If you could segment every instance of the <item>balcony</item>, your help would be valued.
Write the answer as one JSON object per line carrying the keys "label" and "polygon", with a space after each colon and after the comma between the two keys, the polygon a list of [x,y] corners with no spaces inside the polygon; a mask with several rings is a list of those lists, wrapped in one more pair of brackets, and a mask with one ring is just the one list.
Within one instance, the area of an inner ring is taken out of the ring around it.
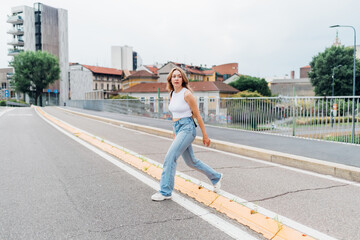
{"label": "balcony", "polygon": [[12,78],[14,74],[15,73],[8,73],[7,72],[6,77],[9,82]]}
{"label": "balcony", "polygon": [[23,35],[24,33],[24,32],[23,28],[20,28],[16,29],[14,28],[7,31],[8,34],[17,35]]}
{"label": "balcony", "polygon": [[7,22],[8,23],[14,24],[18,24],[23,23],[23,20],[21,16],[20,15],[17,15],[13,16],[9,16]]}
{"label": "balcony", "polygon": [[19,39],[13,39],[12,41],[7,43],[8,45],[19,46],[24,46],[24,41]]}
{"label": "balcony", "polygon": [[24,51],[25,50],[13,49],[9,49],[8,54],[8,56],[14,56],[19,54],[19,53]]}

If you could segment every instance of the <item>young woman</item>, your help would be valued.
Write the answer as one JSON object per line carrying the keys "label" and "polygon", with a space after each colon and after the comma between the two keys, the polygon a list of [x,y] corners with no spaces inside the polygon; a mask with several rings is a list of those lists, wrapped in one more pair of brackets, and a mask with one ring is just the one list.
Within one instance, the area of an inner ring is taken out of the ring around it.
{"label": "young woman", "polygon": [[157,201],[162,201],[170,198],[174,187],[174,179],[176,171],[177,159],[181,155],[187,165],[205,174],[210,180],[214,186],[214,191],[217,192],[220,188],[223,174],[217,172],[213,169],[199,160],[195,158],[192,147],[192,143],[196,136],[196,128],[192,116],[196,118],[202,132],[204,146],[210,146],[210,140],[206,133],[205,126],[196,103],[196,100],[188,86],[189,82],[183,70],[179,68],[173,68],[170,72],[167,78],[167,88],[171,91],[169,95],[171,100],[170,101],[169,109],[172,113],[173,127],[173,134],[174,140],[167,153],[164,161],[163,170],[160,183],[160,191],[151,196],[152,200]]}

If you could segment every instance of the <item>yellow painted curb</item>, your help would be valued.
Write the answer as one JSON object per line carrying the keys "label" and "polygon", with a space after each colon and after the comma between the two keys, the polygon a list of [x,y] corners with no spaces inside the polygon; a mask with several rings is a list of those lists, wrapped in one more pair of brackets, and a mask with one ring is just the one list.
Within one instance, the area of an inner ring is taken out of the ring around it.
{"label": "yellow painted curb", "polygon": [[[244,225],[261,234],[266,238],[280,240],[309,240],[313,238],[284,225],[275,219],[270,218],[254,211],[234,201],[223,196],[221,196],[205,188],[178,176],[175,176],[175,189],[184,194],[185,194],[206,205],[213,208]],[[137,157],[94,137],[84,133],[56,119],[49,114],[44,112],[41,108],[36,107],[36,110],[46,118],[60,127],[90,144],[114,156],[159,180],[161,179],[162,168],[154,165],[139,157]]]}

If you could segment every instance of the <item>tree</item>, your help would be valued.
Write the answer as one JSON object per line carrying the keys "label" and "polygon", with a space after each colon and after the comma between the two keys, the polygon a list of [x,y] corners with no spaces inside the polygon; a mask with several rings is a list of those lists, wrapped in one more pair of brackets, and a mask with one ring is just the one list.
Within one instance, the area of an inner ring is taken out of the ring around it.
{"label": "tree", "polygon": [[[345,96],[352,95],[353,91],[353,63],[354,59],[353,57],[354,49],[349,47],[339,46],[341,47],[333,46],[330,48],[328,48],[324,51],[313,57],[312,61],[310,62],[311,70],[309,73],[310,80],[315,89],[315,94],[319,96],[332,96],[332,74],[334,69],[334,96]],[[356,59],[356,95],[360,95],[360,61]],[[340,65],[340,67],[336,67]]]}
{"label": "tree", "polygon": [[265,79],[261,78],[254,77],[248,76],[240,76],[237,80],[229,84],[231,86],[239,90],[239,91],[243,91],[247,90],[253,92],[257,91],[259,93],[264,96],[271,96],[271,92]]}
{"label": "tree", "polygon": [[41,51],[26,51],[14,56],[13,62],[12,60],[11,65],[14,69],[14,75],[11,84],[15,86],[15,90],[21,92],[26,93],[35,92],[35,105],[37,105],[38,97],[42,95],[43,90],[53,83],[60,78],[60,70],[59,63],[57,57],[49,53]]}

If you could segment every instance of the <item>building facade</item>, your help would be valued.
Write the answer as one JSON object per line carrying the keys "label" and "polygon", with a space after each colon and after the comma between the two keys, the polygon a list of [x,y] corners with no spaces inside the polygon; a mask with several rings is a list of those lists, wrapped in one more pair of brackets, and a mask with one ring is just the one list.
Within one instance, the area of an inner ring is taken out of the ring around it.
{"label": "building facade", "polygon": [[5,97],[5,90],[9,90],[9,96],[10,98],[14,98],[15,96],[15,91],[10,88],[10,80],[13,73],[13,68],[4,68],[0,69],[0,99],[4,99]]}
{"label": "building facade", "polygon": [[12,40],[7,44],[11,46],[8,52],[8,56],[13,56],[18,54],[22,51],[35,51],[39,50],[48,52],[58,57],[60,68],[60,79],[56,81],[48,87],[51,91],[58,90],[59,94],[60,106],[69,98],[69,91],[68,68],[68,17],[67,10],[54,8],[40,3],[35,3],[33,9],[32,7],[24,6],[13,7],[11,10],[11,16],[8,18],[7,22],[11,24],[11,28],[7,33],[12,36]]}
{"label": "building facade", "polygon": [[[114,68],[121,70],[127,70],[131,71],[134,70],[134,62],[133,47],[128,46],[124,45],[126,46],[112,46],[111,49],[111,67]],[[136,54],[136,58],[137,60],[137,52]],[[137,65],[137,61],[136,60],[136,65]]]}
{"label": "building facade", "polygon": [[314,88],[311,83],[309,78],[301,78],[299,79],[274,79],[271,83],[270,85],[271,93],[275,95],[288,96],[315,96]]}
{"label": "building facade", "polygon": [[124,78],[124,72],[121,70],[110,68],[86,65],[76,63],[72,63],[70,67],[69,75],[70,89],[70,100],[82,100],[86,99],[86,95],[92,95],[89,93],[98,92],[102,92],[103,98],[107,99],[116,92],[121,89],[122,83],[121,83]]}
{"label": "building facade", "polygon": [[159,78],[159,82],[166,82],[167,77],[172,68],[177,67],[183,69],[186,74],[189,81],[199,81],[203,82],[220,81],[223,79],[221,74],[220,74],[212,69],[197,66],[193,66],[180,63],[170,62],[169,62],[165,64],[159,69],[158,70]]}
{"label": "building facade", "polygon": [[122,89],[126,89],[134,86],[138,84],[143,83],[157,82],[158,78],[159,78],[158,75],[151,73],[145,70],[139,70],[141,71],[137,71],[125,78],[122,82]]}

